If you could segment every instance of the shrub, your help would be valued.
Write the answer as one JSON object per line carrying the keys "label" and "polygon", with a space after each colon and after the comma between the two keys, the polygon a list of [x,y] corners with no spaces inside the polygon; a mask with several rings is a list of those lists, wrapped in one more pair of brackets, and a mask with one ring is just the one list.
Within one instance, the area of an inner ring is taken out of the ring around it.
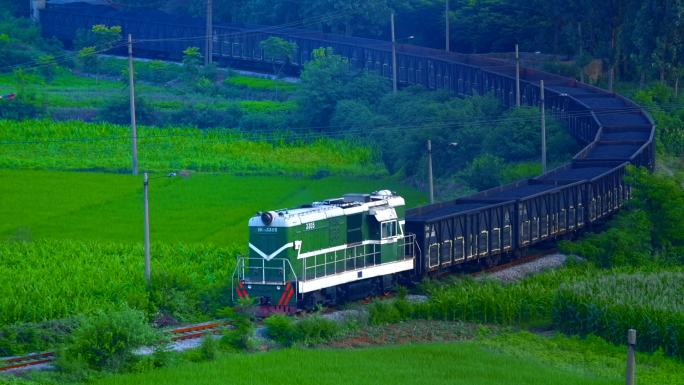
{"label": "shrub", "polygon": [[131,350],[144,345],[157,343],[160,339],[159,335],[147,324],[144,313],[125,306],[119,310],[113,311],[97,311],[93,316],[86,318],[73,335],[72,340],[64,350],[62,359],[67,362],[80,363],[91,369],[119,371],[128,368],[139,359]]}
{"label": "shrub", "polygon": [[296,331],[294,323],[291,317],[279,314],[274,314],[267,318],[264,322],[268,336],[281,345],[285,346],[289,346],[294,343],[296,336]]}
{"label": "shrub", "polygon": [[295,339],[306,344],[316,344],[325,342],[337,336],[341,332],[341,328],[335,321],[316,315],[302,319],[295,324]]}
{"label": "shrub", "polygon": [[221,339],[221,343],[230,348],[240,350],[250,349],[252,346],[251,342],[254,331],[254,326],[249,316],[242,312],[237,312],[234,308],[227,307],[219,312],[219,316],[227,319],[231,321],[233,328],[226,330]]}
{"label": "shrub", "polygon": [[405,317],[396,306],[394,302],[384,301],[375,301],[370,306],[368,310],[369,312],[369,323],[372,325],[378,325],[398,322],[406,318]]}
{"label": "shrub", "polygon": [[0,119],[5,119],[20,120],[38,118],[43,117],[46,112],[46,107],[37,98],[35,93],[31,90],[26,90],[23,92],[19,92],[17,96],[12,100],[2,99],[0,101]]}
{"label": "shrub", "polygon": [[79,324],[79,319],[75,318],[49,321],[40,323],[25,323],[0,327],[0,356],[9,356],[23,354],[30,352],[41,351],[47,350],[65,342],[70,334]]}
{"label": "shrub", "polygon": [[[98,117],[100,120],[116,124],[126,125],[130,124],[130,99],[126,96],[121,96],[107,102],[100,111]],[[150,125],[155,123],[154,115],[152,106],[143,98],[137,95],[135,108],[136,112],[136,123]]]}
{"label": "shrub", "polygon": [[196,362],[206,361],[210,361],[214,360],[217,356],[219,351],[219,344],[216,339],[214,339],[212,335],[208,335],[203,338],[200,346],[196,349],[190,351],[187,356],[189,360]]}

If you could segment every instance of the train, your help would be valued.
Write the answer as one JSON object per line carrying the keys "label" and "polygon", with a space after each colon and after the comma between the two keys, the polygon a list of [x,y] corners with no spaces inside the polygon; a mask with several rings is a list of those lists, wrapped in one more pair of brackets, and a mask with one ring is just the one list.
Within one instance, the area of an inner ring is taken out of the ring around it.
{"label": "train", "polygon": [[415,265],[414,236],[405,232],[405,200],[389,190],[380,190],[367,194],[347,194],[341,197],[307,204],[294,208],[261,212],[249,219],[249,255],[238,259],[233,279],[234,299],[256,301],[263,313],[279,312],[292,313],[302,309],[310,309],[319,304],[330,305],[347,299],[384,291],[393,287],[401,276],[408,281]]}
{"label": "train", "polygon": [[[350,194],[297,208],[262,212],[249,219],[249,255],[240,258],[234,275],[233,294],[238,298],[258,298],[263,307],[277,311],[290,312],[356,294],[374,292],[405,278],[418,279],[451,271],[470,262],[495,264],[503,257],[520,255],[533,246],[576,234],[603,221],[619,209],[630,199],[631,190],[623,178],[628,164],[653,170],[655,163],[655,124],[646,111],[624,97],[575,80],[525,67],[516,72],[516,64],[480,55],[461,54],[405,44],[395,44],[398,86],[419,85],[429,89],[443,89],[461,97],[490,94],[507,107],[539,105],[542,97],[540,81],[544,81],[544,105],[584,147],[569,163],[538,176],[481,192],[467,197],[406,210],[403,199],[390,191],[382,190],[366,194]],[[344,36],[286,27],[215,24],[211,33],[213,45],[212,59],[218,63],[254,69],[270,68],[272,59],[266,57],[259,43],[274,35],[297,44],[297,52],[286,67],[295,73],[312,58],[313,49],[328,47],[346,59],[352,70],[372,72],[390,78],[393,72],[392,42]],[[202,46],[206,31],[202,20],[176,17],[156,12],[124,12],[108,7],[83,4],[47,5],[40,13],[43,36],[59,38],[69,46],[79,29],[88,29],[95,24],[120,25],[124,35],[133,34],[137,56],[178,60],[186,47]]]}

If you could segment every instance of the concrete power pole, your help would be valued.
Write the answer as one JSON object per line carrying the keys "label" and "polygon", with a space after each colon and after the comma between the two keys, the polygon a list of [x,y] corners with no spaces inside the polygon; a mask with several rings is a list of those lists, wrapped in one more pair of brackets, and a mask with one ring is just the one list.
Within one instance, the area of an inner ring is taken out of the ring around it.
{"label": "concrete power pole", "polygon": [[445,0],[445,48],[446,52],[450,52],[450,33],[449,12],[449,0]]}
{"label": "concrete power pole", "polygon": [[433,182],[432,159],[432,151],[431,140],[427,140],[428,163],[428,170],[429,188],[429,192],[430,204],[434,203],[434,189]]}
{"label": "concrete power pole", "polygon": [[212,63],[213,55],[213,9],[212,0],[207,0],[206,19],[206,30],[205,53],[205,57],[204,64],[207,65]]}
{"label": "concrete power pole", "polygon": [[636,335],[636,329],[628,329],[628,350],[626,368],[626,385],[634,385],[635,375],[635,357]]}
{"label": "concrete power pole", "polygon": [[137,145],[136,112],[135,99],[134,76],[133,51],[132,38],[130,33],[128,37],[129,71],[129,90],[130,106],[131,124],[132,146],[132,171],[133,175],[138,175],[138,162]]}
{"label": "concrete power pole", "polygon": [[150,245],[149,222],[149,211],[148,188],[148,173],[144,173],[144,234],[145,268],[145,276],[146,284],[149,289],[151,281],[150,254]]}
{"label": "concrete power pole", "polygon": [[392,52],[392,75],[393,93],[396,94],[397,92],[397,85],[396,52],[396,43],[395,32],[394,13],[392,10],[391,15],[391,30]]}
{"label": "concrete power pole", "polygon": [[544,82],[544,81],[540,79],[540,99],[541,121],[541,149],[542,169],[542,173],[546,173],[547,168],[546,149],[546,133],[545,110]]}
{"label": "concrete power pole", "polygon": [[515,102],[516,107],[520,107],[521,103],[520,90],[520,64],[519,47],[517,43],[515,46],[515,60],[516,64],[515,71]]}

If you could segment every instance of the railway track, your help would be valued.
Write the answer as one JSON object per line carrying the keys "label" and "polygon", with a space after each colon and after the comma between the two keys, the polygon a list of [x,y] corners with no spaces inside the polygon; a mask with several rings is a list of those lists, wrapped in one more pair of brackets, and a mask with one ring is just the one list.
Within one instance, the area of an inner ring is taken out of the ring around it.
{"label": "railway track", "polygon": [[[218,334],[229,325],[225,322],[221,321],[190,325],[165,331],[164,333],[169,336],[170,342],[175,342],[200,338],[210,334]],[[35,367],[53,362],[56,358],[56,354],[53,350],[48,352],[34,353],[20,356],[5,358],[0,358],[0,372],[7,372],[15,370]]]}

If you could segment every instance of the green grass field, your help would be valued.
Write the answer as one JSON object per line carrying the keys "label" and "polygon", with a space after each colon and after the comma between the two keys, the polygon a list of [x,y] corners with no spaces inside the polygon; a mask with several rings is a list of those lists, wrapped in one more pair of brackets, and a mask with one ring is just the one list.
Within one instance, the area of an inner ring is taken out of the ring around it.
{"label": "green grass field", "polygon": [[[218,245],[245,244],[247,237],[246,221],[258,211],[296,206],[309,202],[337,196],[350,192],[368,192],[383,188],[389,188],[405,196],[408,206],[416,206],[425,202],[423,195],[391,178],[360,178],[332,177],[317,179],[298,177],[233,176],[222,174],[192,174],[188,177],[167,177],[163,174],[153,174],[150,186],[151,239],[156,242],[210,243]],[[0,170],[0,195],[4,203],[0,206],[0,240],[29,240],[42,238],[123,242],[142,242],[142,176],[78,172],[64,172],[13,170]]]}
{"label": "green grass field", "polygon": [[538,361],[497,352],[483,348],[476,342],[395,346],[354,350],[309,350],[289,349],[266,353],[230,355],[214,362],[168,368],[140,374],[115,376],[94,383],[100,385],[157,384],[171,385],[194,384],[212,385],[218,384],[264,384],[290,383],[323,385],[344,384],[370,384],[374,385],[423,384],[427,385],[446,384],[550,385],[619,384],[619,379],[614,377],[604,377],[582,372],[576,368],[564,369],[550,367]]}

